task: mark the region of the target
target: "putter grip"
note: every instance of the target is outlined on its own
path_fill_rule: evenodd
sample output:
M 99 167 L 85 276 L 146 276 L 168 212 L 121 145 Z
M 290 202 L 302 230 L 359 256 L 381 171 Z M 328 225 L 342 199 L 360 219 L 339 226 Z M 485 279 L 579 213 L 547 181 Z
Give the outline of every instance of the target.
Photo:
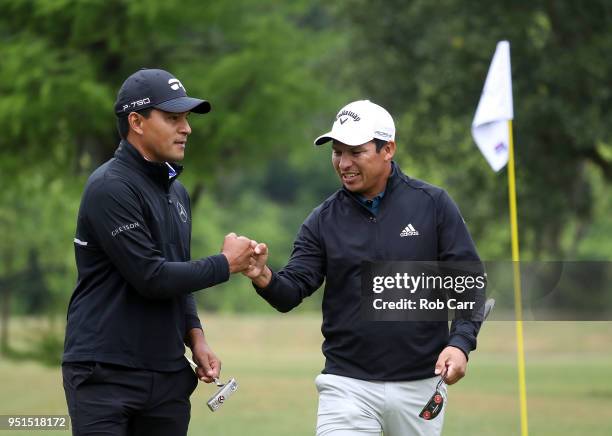
M 227 400 L 237 389 L 238 385 L 235 379 L 232 378 L 222 387 L 208 400 L 207 404 L 210 410 L 214 412 L 222 406 Z

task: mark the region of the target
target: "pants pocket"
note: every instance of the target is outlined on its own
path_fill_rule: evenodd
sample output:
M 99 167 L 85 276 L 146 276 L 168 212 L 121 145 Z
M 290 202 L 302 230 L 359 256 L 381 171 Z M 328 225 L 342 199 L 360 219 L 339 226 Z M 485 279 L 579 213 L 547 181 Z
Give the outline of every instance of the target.
M 196 374 L 195 373 L 191 368 L 190 366 L 183 371 L 186 371 L 191 382 L 190 388 L 188 394 L 189 397 L 195 390 L 197 386 L 199 381 Z
M 72 389 L 76 389 L 92 377 L 96 364 L 95 362 L 72 362 L 63 364 L 62 367 L 63 382 L 65 387 Z
M 315 385 L 318 392 L 320 393 L 323 388 L 325 381 L 324 383 L 325 374 L 319 374 L 315 379 Z

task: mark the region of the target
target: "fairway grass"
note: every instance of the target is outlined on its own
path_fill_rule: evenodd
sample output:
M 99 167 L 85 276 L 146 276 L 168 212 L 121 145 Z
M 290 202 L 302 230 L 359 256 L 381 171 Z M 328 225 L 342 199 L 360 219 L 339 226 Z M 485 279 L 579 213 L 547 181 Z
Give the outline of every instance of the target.
M 189 435 L 266 436 L 313 435 L 316 418 L 317 396 L 313 381 L 322 368 L 320 318 L 315 315 L 288 315 L 267 316 L 202 314 L 208 340 L 223 362 L 222 378 L 235 377 L 239 384 L 238 392 L 217 412 L 211 413 L 206 406 L 206 400 L 216 391 L 212 386 L 201 383 L 192 397 L 192 417 Z M 530 322 L 524 324 L 525 339 L 529 426 L 531 435 L 612 435 L 612 378 L 608 374 L 612 365 L 612 323 Z M 443 435 L 518 435 L 520 430 L 515 329 L 514 323 L 497 321 L 485 324 L 479 337 L 479 349 L 471 354 L 466 378 L 449 389 L 449 404 Z M 0 359 L 0 414 L 62 414 L 66 412 L 59 368 L 46 367 L 37 363 Z M 12 327 L 16 345 L 27 337 L 23 331 L 35 331 L 36 323 L 16 320 Z M 67 432 L 0 431 L 0 434 L 24 434 L 67 435 Z

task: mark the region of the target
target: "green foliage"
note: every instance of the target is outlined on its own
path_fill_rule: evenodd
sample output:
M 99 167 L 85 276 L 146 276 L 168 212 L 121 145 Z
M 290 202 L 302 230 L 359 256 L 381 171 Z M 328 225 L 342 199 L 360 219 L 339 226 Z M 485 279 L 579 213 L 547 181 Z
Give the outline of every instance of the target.
M 509 257 L 508 239 L 506 177 L 492 173 L 472 142 L 469 129 L 496 42 L 505 39 L 510 40 L 514 83 L 516 160 L 520 226 L 523 252 L 529 258 L 572 258 L 585 234 L 572 229 L 588 227 L 597 218 L 596 210 L 602 198 L 594 196 L 592 180 L 600 172 L 608 185 L 612 175 L 612 159 L 608 152 L 612 131 L 609 121 L 612 99 L 611 66 L 607 59 L 607 49 L 612 41 L 612 9 L 606 0 L 589 2 L 499 1 L 486 4 L 453 0 L 440 2 L 368 1 L 356 0 L 342 3 L 338 15 L 344 17 L 345 30 L 352 34 L 351 59 L 359 59 L 358 66 L 352 70 L 366 91 L 397 116 L 400 159 L 410 173 L 446 187 L 460 205 L 483 254 L 488 258 Z M 606 257 L 610 259 L 612 244 L 609 235 L 604 242 Z M 599 193 L 609 197 L 609 188 L 605 187 Z
M 51 317 L 44 318 L 39 317 L 37 318 L 27 318 L 26 322 L 17 323 L 17 326 L 13 323 L 12 328 L 17 330 L 16 339 L 7 349 L 3 350 L 3 356 L 12 361 L 21 363 L 27 361 L 33 360 L 50 367 L 58 367 L 61 363 L 64 339 L 64 324 Z M 15 327 L 21 327 L 17 329 Z
M 193 253 L 202 256 L 218 252 L 224 234 L 233 231 L 270 241 L 275 266 L 282 266 L 302 216 L 287 212 L 250 180 L 268 178 L 268 184 L 276 170 L 266 163 L 274 155 L 278 164 L 286 166 L 297 148 L 308 146 L 315 131 L 312 120 L 323 113 L 326 118 L 344 99 L 342 92 L 329 93 L 326 67 L 343 42 L 332 38 L 331 29 L 319 26 L 327 13 L 318 2 L 301 1 L 285 4 L 274 1 L 202 2 L 173 0 L 142 2 L 87 0 L 43 1 L 3 0 L 0 18 L 0 95 L 0 183 L 0 224 L 6 237 L 0 239 L 0 274 L 3 290 L 16 297 L 11 309 L 28 312 L 35 306 L 24 300 L 44 299 L 46 310 L 64 311 L 75 280 L 72 242 L 80 196 L 87 174 L 112 155 L 117 143 L 113 105 L 116 91 L 127 76 L 142 66 L 166 68 L 179 76 L 191 94 L 209 99 L 214 109 L 209 115 L 191 118 L 194 133 L 190 138 L 183 181 L 190 191 L 205 193 L 199 206 L 200 195 L 193 195 L 195 216 Z M 212 308 L 242 310 L 261 303 L 244 280 L 234 280 L 219 291 Z M 282 174 L 301 173 L 303 183 L 312 173 L 308 161 L 286 167 Z M 33 251 L 38 253 L 44 277 L 33 277 L 28 254 Z M 308 189 L 301 189 L 291 194 L 293 207 Z M 227 292 L 238 281 L 242 293 Z M 233 220 L 227 216 L 245 217 Z
M 218 253 L 224 234 L 233 231 L 269 243 L 272 267 L 282 268 L 291 250 L 291 243 L 304 217 L 340 185 L 329 163 L 329 148 L 313 148 L 312 139 L 329 128 L 336 110 L 350 100 L 369 98 L 386 106 L 395 117 L 398 130 L 398 161 L 409 174 L 445 187 L 458 203 L 485 259 L 509 258 L 506 176 L 492 173 L 470 138 L 469 128 L 496 41 L 506 38 L 511 42 L 514 78 L 515 126 L 521 240 L 524 258 L 609 259 L 611 254 L 609 185 L 612 150 L 609 120 L 611 68 L 606 51 L 612 41 L 610 6 L 603 0 L 588 3 L 503 1 L 488 5 L 450 0 L 440 2 L 360 0 L 333 4 L 317 1 L 240 0 L 236 2 L 89 0 L 0 0 L 0 180 L 0 285 L 12 284 L 15 311 L 64 311 L 76 277 L 72 243 L 80 195 L 88 173 L 112 155 L 118 141 L 112 105 L 121 82 L 140 67 L 162 67 L 179 76 L 191 95 L 206 97 L 214 106 L 211 114 L 190 117 L 192 128 L 182 180 L 191 193 L 194 222 L 192 254 L 197 257 Z M 254 292 L 247 280 L 237 276 L 223 286 L 199 293 L 200 302 L 210 310 L 272 311 Z M 37 253 L 43 277 L 33 272 L 30 253 Z M 321 292 L 304 302 L 304 309 L 319 307 Z
M 287 262 L 291 249 L 291 242 L 294 238 L 299 224 L 315 205 L 298 204 L 292 205 L 295 209 L 291 211 L 252 190 L 249 195 L 241 195 L 228 207 L 221 206 L 206 196 L 199 204 L 197 210 L 193 211 L 193 216 L 201 217 L 194 222 L 193 233 L 199 235 L 194 237 L 192 251 L 195 255 L 219 252 L 222 236 L 232 231 L 266 243 L 270 250 L 269 264 L 274 270 L 278 270 Z M 238 311 L 275 312 L 263 299 L 257 297 L 250 281 L 241 275 L 231 277 L 229 282 L 201 292 L 197 296 L 202 308 L 209 311 Z M 300 311 L 320 307 L 321 293 L 317 293 L 300 306 Z M 246 184 L 247 180 L 238 176 L 237 187 Z

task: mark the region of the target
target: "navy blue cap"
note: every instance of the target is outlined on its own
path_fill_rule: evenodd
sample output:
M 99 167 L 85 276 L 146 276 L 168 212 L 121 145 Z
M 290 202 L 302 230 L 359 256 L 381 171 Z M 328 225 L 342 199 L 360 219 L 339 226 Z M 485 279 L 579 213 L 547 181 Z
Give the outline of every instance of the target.
M 179 113 L 185 112 L 206 113 L 211 110 L 210 102 L 200 99 L 188 97 L 185 89 L 181 82 L 169 72 L 159 69 L 141 69 L 127 78 L 119 90 L 115 106 L 115 112 L 118 117 L 126 116 L 131 112 L 151 107 L 168 112 Z

